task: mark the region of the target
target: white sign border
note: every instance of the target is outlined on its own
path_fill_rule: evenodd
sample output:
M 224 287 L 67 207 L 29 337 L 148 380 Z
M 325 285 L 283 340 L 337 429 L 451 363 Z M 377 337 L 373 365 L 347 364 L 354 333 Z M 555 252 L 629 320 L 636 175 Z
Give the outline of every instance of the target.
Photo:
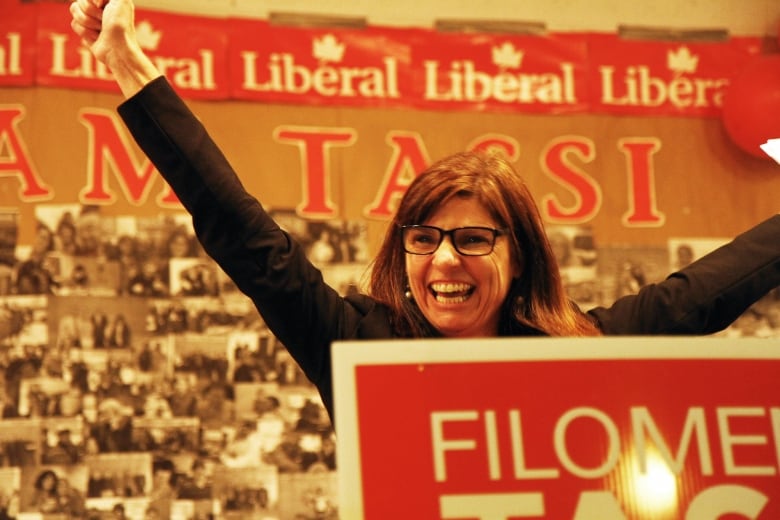
M 359 420 L 357 407 L 356 370 L 357 366 L 410 364 L 415 365 L 470 362 L 591 360 L 642 359 L 652 360 L 709 359 L 755 359 L 780 360 L 780 342 L 757 338 L 745 338 L 673 336 L 611 336 L 579 338 L 526 337 L 470 339 L 411 339 L 333 342 L 332 348 L 334 404 L 340 518 L 344 520 L 363 519 L 363 498 L 360 455 Z

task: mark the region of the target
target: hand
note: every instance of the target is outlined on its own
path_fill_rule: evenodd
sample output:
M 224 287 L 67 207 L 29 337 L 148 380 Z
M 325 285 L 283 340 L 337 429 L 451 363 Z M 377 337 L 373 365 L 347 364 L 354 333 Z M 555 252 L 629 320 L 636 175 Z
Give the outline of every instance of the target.
M 70 12 L 72 17 L 71 26 L 74 31 L 97 58 L 111 68 L 111 62 L 120 59 L 120 55 L 136 52 L 139 48 L 135 37 L 134 16 L 134 6 L 131 0 L 74 0 L 70 6 Z
M 145 54 L 137 41 L 134 23 L 134 6 L 132 0 L 75 0 L 70 4 L 71 27 L 98 60 L 105 64 L 111 71 L 125 97 L 130 97 L 161 74 L 154 64 Z

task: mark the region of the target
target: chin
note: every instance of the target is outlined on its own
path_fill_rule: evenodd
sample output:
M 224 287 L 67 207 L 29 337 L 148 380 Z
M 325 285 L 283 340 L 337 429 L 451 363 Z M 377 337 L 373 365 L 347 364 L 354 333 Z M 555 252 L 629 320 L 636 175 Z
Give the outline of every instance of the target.
M 478 335 L 469 332 L 469 329 L 465 329 L 461 327 L 436 326 L 437 329 L 444 337 L 455 338 L 478 337 Z

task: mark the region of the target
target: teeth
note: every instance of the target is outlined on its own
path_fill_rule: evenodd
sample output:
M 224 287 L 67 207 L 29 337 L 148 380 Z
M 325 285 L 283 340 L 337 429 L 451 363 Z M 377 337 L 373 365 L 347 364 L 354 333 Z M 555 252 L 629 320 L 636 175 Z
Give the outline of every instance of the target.
M 435 298 L 437 302 L 442 303 L 451 304 L 455 304 L 464 302 L 467 300 L 467 296 L 463 296 L 447 297 L 443 296 L 440 294 L 435 294 Z
M 455 304 L 465 302 L 468 298 L 473 288 L 470 284 L 451 282 L 439 282 L 437 283 L 433 283 L 430 287 L 437 302 L 448 304 Z
M 471 285 L 463 283 L 445 282 L 440 283 L 435 283 L 431 285 L 431 288 L 438 293 L 450 293 L 463 292 L 467 291 L 471 289 Z

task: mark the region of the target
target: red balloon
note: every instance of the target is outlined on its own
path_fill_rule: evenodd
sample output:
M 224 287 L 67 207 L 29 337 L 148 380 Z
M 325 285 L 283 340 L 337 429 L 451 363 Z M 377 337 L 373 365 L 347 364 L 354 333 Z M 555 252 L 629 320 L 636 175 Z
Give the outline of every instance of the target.
M 769 54 L 753 57 L 731 82 L 724 95 L 722 110 L 722 121 L 729 136 L 741 149 L 757 157 L 770 159 L 758 146 L 773 138 L 780 138 L 780 54 Z

